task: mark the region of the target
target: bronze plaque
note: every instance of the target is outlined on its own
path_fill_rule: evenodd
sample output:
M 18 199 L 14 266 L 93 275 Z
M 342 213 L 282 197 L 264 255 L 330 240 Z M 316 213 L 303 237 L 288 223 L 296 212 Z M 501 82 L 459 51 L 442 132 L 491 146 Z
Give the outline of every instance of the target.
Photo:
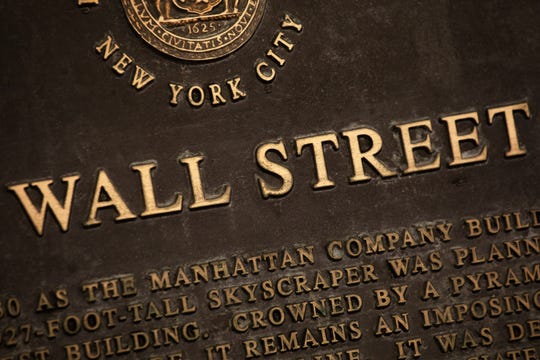
M 0 360 L 89 359 L 202 360 L 271 359 L 340 360 L 411 359 L 527 360 L 540 359 L 540 119 L 540 1 L 431 1 L 101 0 L 39 1 L 2 1 L 3 77 L 1 140 Z

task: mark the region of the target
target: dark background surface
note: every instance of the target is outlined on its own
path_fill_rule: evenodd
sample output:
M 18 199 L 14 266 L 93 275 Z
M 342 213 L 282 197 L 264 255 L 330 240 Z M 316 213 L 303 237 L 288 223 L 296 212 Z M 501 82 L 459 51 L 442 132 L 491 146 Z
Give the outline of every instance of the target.
M 142 278 L 145 271 L 302 244 L 315 246 L 322 265 L 324 243 L 362 233 L 405 227 L 421 222 L 445 219 L 458 223 L 462 217 L 492 214 L 540 206 L 540 151 L 538 111 L 540 104 L 540 1 L 270 1 L 259 29 L 247 44 L 226 58 L 204 63 L 190 63 L 163 55 L 140 39 L 129 25 L 119 1 L 102 1 L 100 7 L 78 8 L 75 1 L 44 1 L 4 2 L 0 4 L 3 37 L 2 66 L 1 174 L 0 209 L 0 296 L 18 295 L 26 305 L 34 303 L 39 290 L 64 285 L 75 292 L 81 281 L 131 272 Z M 328 170 L 337 187 L 322 191 L 311 190 L 314 174 L 311 156 L 293 156 L 293 137 L 354 128 L 364 125 L 377 129 L 385 140 L 382 156 L 389 164 L 404 164 L 395 125 L 425 118 L 432 119 L 434 147 L 441 152 L 442 168 L 437 171 L 351 185 L 347 181 L 352 172 L 346 142 L 341 138 L 341 151 L 326 150 Z M 115 224 L 112 210 L 99 211 L 102 225 L 88 230 L 81 225 L 87 216 L 97 169 L 104 167 L 133 212 L 140 213 L 144 208 L 137 174 L 129 169 L 131 163 L 154 159 L 159 165 L 154 177 L 159 200 L 166 203 L 177 190 L 184 195 L 184 211 L 173 215 Z M 50 177 L 57 183 L 62 175 L 79 173 L 69 232 L 62 233 L 49 214 L 42 237 L 37 236 L 13 193 L 7 191 L 6 184 Z M 438 122 L 441 115 L 479 110 L 481 140 L 488 145 L 488 162 L 472 166 L 447 168 L 450 151 L 445 126 Z M 282 199 L 263 200 L 256 186 L 255 175 L 260 173 L 253 156 L 258 144 L 280 138 L 285 141 L 295 182 L 293 191 Z M 244 101 L 216 107 L 189 108 L 185 102 L 174 108 L 168 104 L 168 81 L 201 86 L 238 76 L 249 95 Z M 230 206 L 196 211 L 187 210 L 191 196 L 185 169 L 177 161 L 179 155 L 188 152 L 204 154 L 205 185 L 212 189 L 228 182 L 233 190 Z M 288 33 L 296 46 L 292 53 L 281 52 L 288 61 L 270 86 L 257 81 L 253 68 L 256 60 L 264 56 L 285 12 L 293 15 L 305 25 L 301 34 Z M 120 77 L 111 72 L 112 61 L 104 62 L 93 49 L 108 34 L 112 34 L 123 50 L 158 78 L 142 93 L 130 88 L 128 75 Z M 488 127 L 485 107 L 517 102 L 527 100 L 533 114 L 529 120 L 517 119 L 520 141 L 529 151 L 525 157 L 504 159 L 507 143 L 505 127 L 500 119 Z M 360 347 L 367 358 L 381 358 L 393 339 L 367 337 Z M 228 337 L 226 319 L 210 339 L 217 342 Z M 205 310 L 208 324 L 218 315 Z M 432 343 L 426 353 L 439 354 Z M 459 359 L 464 355 L 457 353 L 444 357 Z M 493 345 L 503 351 L 506 343 Z M 524 233 L 504 235 L 510 239 Z

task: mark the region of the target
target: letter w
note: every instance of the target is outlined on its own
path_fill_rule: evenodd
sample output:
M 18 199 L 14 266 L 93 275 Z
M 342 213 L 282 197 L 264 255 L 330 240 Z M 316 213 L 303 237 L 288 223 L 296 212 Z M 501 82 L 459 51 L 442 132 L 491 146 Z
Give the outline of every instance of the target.
M 136 65 L 136 69 L 133 75 L 132 84 L 132 86 L 136 88 L 137 90 L 141 90 L 143 88 L 156 78 L 155 77 L 142 68 Z
M 52 192 L 49 186 L 53 183 L 53 180 L 45 180 L 8 186 L 8 189 L 14 192 L 23 206 L 35 229 L 40 236 L 43 235 L 45 216 L 49 207 L 57 221 L 63 231 L 67 231 L 69 226 L 69 221 L 75 185 L 75 184 L 81 176 L 75 175 L 62 177 L 62 182 L 67 183 L 67 191 L 64 198 L 63 206 Z M 38 188 L 42 196 L 42 202 L 38 209 L 27 194 L 26 190 L 30 185 Z
M 450 333 L 448 334 L 444 334 L 435 336 L 436 339 L 443 353 L 446 353 L 450 351 L 454 351 L 456 347 L 456 341 L 457 333 Z
M 404 258 L 388 259 L 387 261 L 390 265 L 391 269 L 395 276 L 403 276 L 407 275 L 410 258 L 406 257 Z
M 286 305 L 286 306 L 295 322 L 303 321 L 305 318 L 306 309 L 307 303 L 305 302 L 301 302 L 303 303 L 298 303 L 290 304 Z

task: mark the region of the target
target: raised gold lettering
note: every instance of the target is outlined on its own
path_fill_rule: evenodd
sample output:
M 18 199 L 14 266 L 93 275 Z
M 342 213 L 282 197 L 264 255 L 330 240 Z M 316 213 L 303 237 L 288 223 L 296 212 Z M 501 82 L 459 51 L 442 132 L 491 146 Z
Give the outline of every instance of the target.
M 449 136 L 453 157 L 452 161 L 449 164 L 449 166 L 457 166 L 472 163 L 486 161 L 487 157 L 487 147 L 483 146 L 475 155 L 464 157 L 461 148 L 461 142 L 471 142 L 475 145 L 479 145 L 479 142 L 477 128 L 479 121 L 477 112 L 468 113 L 444 117 L 440 120 L 447 124 Z M 457 124 L 458 122 L 469 119 L 474 121 L 475 126 L 473 128 L 469 133 L 463 134 L 458 134 Z
M 289 159 L 282 140 L 275 143 L 269 143 L 259 146 L 256 151 L 257 164 L 264 170 L 276 175 L 281 179 L 282 185 L 278 188 L 270 186 L 265 180 L 258 176 L 257 177 L 257 181 L 263 198 L 267 198 L 271 196 L 283 196 L 291 191 L 294 183 L 293 180 L 293 176 L 289 169 L 270 160 L 266 155 L 270 152 L 276 152 L 281 156 L 283 160 Z
M 513 113 L 522 112 L 526 115 L 526 118 L 530 118 L 531 114 L 527 101 L 523 103 L 488 109 L 488 123 L 492 124 L 496 115 L 502 113 L 505 121 L 509 145 L 508 151 L 506 151 L 505 156 L 508 157 L 518 156 L 526 154 L 525 148 L 520 146 L 516 125 L 516 120 Z
M 417 128 L 427 128 L 431 133 L 432 129 L 431 120 L 421 120 L 419 121 L 398 125 L 397 126 L 401 132 L 402 143 L 407 163 L 407 168 L 403 171 L 406 174 L 437 169 L 440 167 L 440 154 L 433 151 L 431 141 L 429 134 L 426 134 L 425 138 L 413 142 L 411 134 L 411 130 Z M 421 150 L 426 151 L 432 155 L 432 159 L 428 162 L 418 165 L 415 155 L 415 150 Z
M 99 170 L 98 173 L 95 189 L 88 217 L 84 224 L 87 226 L 92 226 L 101 224 L 101 220 L 97 219 L 97 213 L 101 208 L 114 207 L 118 214 L 115 220 L 120 221 L 128 220 L 136 218 L 120 195 L 104 170 Z M 102 194 L 107 196 L 109 200 L 100 200 Z
M 45 180 L 8 186 L 8 189 L 14 192 L 21 203 L 37 233 L 42 236 L 47 209 L 50 209 L 58 223 L 62 231 L 68 231 L 69 227 L 69 222 L 75 186 L 75 183 L 79 180 L 80 176 L 76 175 L 62 177 L 62 182 L 67 183 L 67 188 L 63 206 L 52 192 L 49 186 L 53 183 L 53 180 Z M 33 203 L 25 190 L 30 186 L 38 188 L 42 197 L 41 204 L 38 209 Z
M 208 199 L 205 193 L 201 178 L 200 167 L 200 163 L 204 160 L 204 156 L 192 156 L 179 159 L 181 163 L 187 165 L 193 194 L 193 202 L 188 208 L 193 209 L 212 206 L 223 205 L 230 203 L 231 191 L 231 187 L 228 185 L 224 185 L 222 194 Z

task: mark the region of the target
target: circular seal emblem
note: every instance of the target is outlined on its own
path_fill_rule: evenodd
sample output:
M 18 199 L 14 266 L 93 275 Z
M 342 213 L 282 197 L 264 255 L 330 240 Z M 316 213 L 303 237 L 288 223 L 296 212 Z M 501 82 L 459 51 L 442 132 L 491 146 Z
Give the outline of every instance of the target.
M 260 22 L 264 12 L 266 0 L 121 0 L 127 17 L 131 25 L 144 40 L 158 50 L 177 58 L 187 60 L 206 60 L 215 59 L 226 55 L 236 50 L 246 43 L 253 34 Z

